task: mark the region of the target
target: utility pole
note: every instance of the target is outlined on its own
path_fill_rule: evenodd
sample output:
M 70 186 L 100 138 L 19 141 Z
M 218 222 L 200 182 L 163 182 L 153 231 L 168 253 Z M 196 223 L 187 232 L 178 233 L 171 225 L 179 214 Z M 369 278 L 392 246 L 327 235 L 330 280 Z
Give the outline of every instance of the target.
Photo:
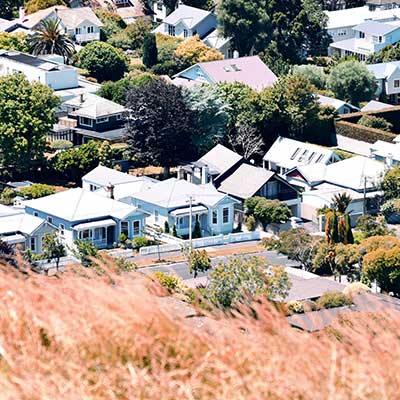
M 368 177 L 364 176 L 364 180 L 363 195 L 363 215 L 366 215 L 366 188 L 367 178 Z
M 191 253 L 192 249 L 192 210 L 193 196 L 190 195 L 189 198 L 189 254 Z

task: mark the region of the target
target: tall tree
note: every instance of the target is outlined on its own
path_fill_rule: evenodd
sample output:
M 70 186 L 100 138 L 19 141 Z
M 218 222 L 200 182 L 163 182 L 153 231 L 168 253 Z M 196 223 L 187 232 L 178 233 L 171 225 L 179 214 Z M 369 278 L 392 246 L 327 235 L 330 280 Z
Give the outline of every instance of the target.
M 60 100 L 57 96 L 53 95 L 53 91 L 47 87 L 37 82 L 29 83 L 25 77 L 21 74 L 12 74 L 0 79 L 0 164 L 6 167 L 14 167 L 17 172 L 25 173 L 32 170 L 34 166 L 42 161 L 45 148 L 46 136 L 55 121 L 55 115 L 54 108 L 60 104 Z
M 261 51 L 265 49 L 271 34 L 271 23 L 267 8 L 268 0 L 222 0 L 218 8 L 218 16 L 222 35 L 231 38 L 231 48 L 238 51 L 240 56 L 249 55 L 253 47 L 257 51 Z
M 24 2 L 23 0 L 1 0 L 0 3 L 0 18 L 2 18 L 10 20 L 13 18 L 14 14 L 18 9 L 18 7 L 22 6 Z
M 44 54 L 56 54 L 60 55 L 64 58 L 64 62 L 68 62 L 71 58 L 75 50 L 73 42 L 69 36 L 63 32 L 60 26 L 61 21 L 58 19 L 51 19 L 43 20 L 40 26 L 36 32 L 29 40 L 30 52 L 35 55 Z
M 31 14 L 36 12 L 53 6 L 60 5 L 64 6 L 67 4 L 62 0 L 27 0 L 24 5 L 26 13 Z
M 148 68 L 150 68 L 156 64 L 157 64 L 158 53 L 155 34 L 151 33 L 149 33 L 144 36 L 143 46 L 142 49 L 143 55 L 142 60 L 144 65 Z
M 136 88 L 131 88 L 127 94 L 127 106 L 129 113 L 127 124 L 127 140 L 131 156 L 140 162 L 147 164 L 151 163 L 163 167 L 165 176 L 169 175 L 169 168 L 191 158 L 193 132 L 193 113 L 186 105 L 180 88 L 159 79 L 150 82 Z

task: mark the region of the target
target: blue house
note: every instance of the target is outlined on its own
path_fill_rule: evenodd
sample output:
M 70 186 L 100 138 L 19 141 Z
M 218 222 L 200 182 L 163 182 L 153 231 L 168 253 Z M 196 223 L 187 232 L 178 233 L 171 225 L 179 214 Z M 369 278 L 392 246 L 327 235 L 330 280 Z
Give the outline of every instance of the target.
M 192 229 L 197 219 L 199 221 L 203 236 L 211 236 L 221 234 L 227 234 L 232 232 L 234 228 L 234 205 L 241 202 L 225 194 L 218 192 L 212 184 L 197 185 L 181 179 L 172 178 L 153 185 L 151 188 L 130 195 L 120 199 L 121 201 L 129 203 L 150 214 L 146 221 L 147 225 L 163 228 L 166 220 L 171 228 L 175 225 L 178 235 L 189 235 L 189 221 L 190 215 L 192 212 Z
M 25 212 L 32 215 L 46 220 L 59 229 L 60 236 L 66 245 L 71 247 L 77 239 L 89 240 L 100 249 L 112 247 L 113 243 L 118 241 L 119 236 L 123 233 L 130 239 L 143 235 L 146 213 L 132 206 L 110 198 L 97 195 L 81 188 L 76 188 L 38 199 L 25 202 Z

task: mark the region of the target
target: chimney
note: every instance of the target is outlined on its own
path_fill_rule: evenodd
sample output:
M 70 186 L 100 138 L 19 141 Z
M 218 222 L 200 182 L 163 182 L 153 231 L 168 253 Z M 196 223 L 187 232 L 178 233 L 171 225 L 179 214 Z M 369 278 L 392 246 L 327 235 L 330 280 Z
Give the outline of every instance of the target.
M 110 199 L 114 199 L 114 190 L 115 186 L 111 184 L 111 181 L 108 186 L 107 185 L 106 189 L 110 194 Z
M 19 7 L 19 19 L 21 23 L 25 18 L 25 10 L 23 6 L 21 7 Z
M 83 103 L 84 101 L 84 95 L 82 92 L 80 95 L 80 103 Z
M 386 163 L 388 168 L 391 168 L 393 165 L 393 154 L 389 153 L 388 154 L 386 158 Z
M 209 169 L 210 168 L 206 165 L 204 165 L 201 170 L 201 184 L 203 184 L 203 185 L 208 183 Z

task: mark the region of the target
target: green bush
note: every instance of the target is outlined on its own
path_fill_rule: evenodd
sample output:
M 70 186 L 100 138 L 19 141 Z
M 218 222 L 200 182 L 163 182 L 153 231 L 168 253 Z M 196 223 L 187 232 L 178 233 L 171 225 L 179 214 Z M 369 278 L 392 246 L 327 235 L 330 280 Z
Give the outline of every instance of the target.
M 170 233 L 170 229 L 168 221 L 166 220 L 164 223 L 164 233 L 168 234 Z
M 50 185 L 44 184 L 34 184 L 28 187 L 24 187 L 20 189 L 20 193 L 25 197 L 31 199 L 35 199 L 54 194 L 56 191 L 55 192 L 55 187 Z
M 141 247 L 145 247 L 150 245 L 150 240 L 147 238 L 143 236 L 140 236 L 133 239 L 132 244 L 135 249 L 140 249 Z
M 115 264 L 117 268 L 117 273 L 120 274 L 124 272 L 132 272 L 136 270 L 137 268 L 136 264 L 127 260 L 126 258 L 122 257 L 117 257 L 115 260 Z
M 50 143 L 50 148 L 53 150 L 63 150 L 71 148 L 73 145 L 74 144 L 70 141 L 66 140 L 56 140 Z
M 288 308 L 291 313 L 299 314 L 304 313 L 304 310 L 303 305 L 301 301 L 297 301 L 293 300 L 288 303 Z
M 253 215 L 250 215 L 246 220 L 246 227 L 249 232 L 255 231 L 256 227 L 256 221 Z
M 328 292 L 324 294 L 317 300 L 317 305 L 319 309 L 326 309 L 340 307 L 349 305 L 353 304 L 351 298 L 345 295 L 344 293 L 340 292 Z
M 5 188 L 4 188 L 0 195 L 0 203 L 6 205 L 12 205 L 14 200 L 14 199 L 18 194 L 14 189 L 7 187 Z
M 387 132 L 391 132 L 393 128 L 393 125 L 381 117 L 377 117 L 372 115 L 364 115 L 358 120 L 357 124 L 360 125 L 368 127 L 382 130 Z
M 274 250 L 279 248 L 279 240 L 277 240 L 271 237 L 267 237 L 262 239 L 262 244 L 265 248 L 267 250 Z
M 126 234 L 125 233 L 121 233 L 118 238 L 119 242 L 123 244 L 126 243 L 127 239 L 128 239 Z
M 172 236 L 177 237 L 178 237 L 177 232 L 176 226 L 174 223 L 172 230 Z
M 158 271 L 154 273 L 154 278 L 165 288 L 171 293 L 175 293 L 175 292 L 179 291 L 180 288 L 182 284 L 180 278 L 176 277 L 178 276 L 170 275 L 166 274 L 160 271 Z

